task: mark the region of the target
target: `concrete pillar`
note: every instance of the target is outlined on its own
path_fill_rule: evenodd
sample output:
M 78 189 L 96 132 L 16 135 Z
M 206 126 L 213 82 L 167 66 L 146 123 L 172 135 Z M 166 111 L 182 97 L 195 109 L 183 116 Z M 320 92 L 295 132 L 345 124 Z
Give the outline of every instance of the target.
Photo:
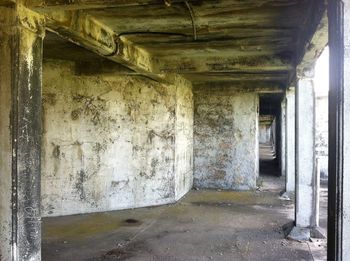
M 318 223 L 317 208 L 317 196 L 318 190 L 316 182 L 315 155 L 315 96 L 313 84 L 313 71 L 304 71 L 299 77 L 296 90 L 296 105 L 295 109 L 296 124 L 295 128 L 296 154 L 295 168 L 296 172 L 295 210 L 295 225 L 288 237 L 292 239 L 301 240 L 310 240 L 311 232 L 315 231 Z
M 276 118 L 274 118 L 270 127 L 270 143 L 273 147 L 274 152 L 276 153 L 277 140 L 276 135 Z
M 274 132 L 275 142 L 275 146 L 276 164 L 278 164 L 279 169 L 281 169 L 281 123 L 281 107 L 279 107 L 278 110 L 278 112 L 275 118 L 274 123 Z M 281 173 L 278 174 L 281 175 Z
M 43 21 L 41 17 L 23 7 L 0 7 L 1 18 L 0 23 L 0 136 L 0 237 L 0 260 L 41 260 L 41 230 L 40 201 L 41 111 L 41 86 Z
M 285 159 L 286 151 L 286 138 L 285 140 L 286 134 L 286 98 L 284 98 L 281 103 L 281 107 L 280 126 L 280 136 L 281 140 L 280 145 L 280 161 L 281 175 L 284 176 L 285 176 L 286 172 L 286 157 Z
M 330 61 L 330 79 L 329 102 L 329 180 L 328 213 L 328 223 L 327 244 L 328 260 L 350 260 L 350 159 L 350 79 L 350 1 L 344 1 L 336 0 L 329 2 L 328 16 L 329 20 L 329 39 Z
M 286 92 L 286 128 L 285 142 L 286 146 L 285 161 L 286 167 L 286 191 L 287 193 L 295 191 L 295 87 L 290 87 Z
M 296 226 L 301 227 L 314 227 L 316 223 L 315 211 L 316 207 L 315 196 L 316 195 L 315 190 L 315 97 L 313 83 L 313 73 L 310 78 L 304 75 L 298 81 L 296 92 L 296 218 Z

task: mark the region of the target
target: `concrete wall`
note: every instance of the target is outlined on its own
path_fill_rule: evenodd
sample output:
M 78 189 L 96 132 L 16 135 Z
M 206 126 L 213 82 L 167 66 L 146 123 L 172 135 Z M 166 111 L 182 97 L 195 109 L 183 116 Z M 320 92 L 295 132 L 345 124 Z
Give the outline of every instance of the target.
M 259 143 L 265 144 L 266 143 L 270 143 L 271 141 L 271 124 L 266 124 L 264 123 L 259 125 Z
M 272 115 L 259 115 L 259 143 L 266 144 L 272 144 L 272 131 L 273 133 L 272 125 L 274 118 L 274 116 Z
M 233 87 L 218 87 L 196 86 L 194 93 L 195 109 L 194 124 L 194 186 L 201 188 L 214 188 L 240 190 L 255 189 L 258 172 L 259 157 L 258 148 L 259 144 L 258 121 L 258 105 L 259 101 L 257 93 L 244 91 L 240 91 Z
M 52 216 L 140 207 L 173 202 L 189 190 L 192 182 L 192 143 L 193 105 L 191 85 L 183 80 L 178 80 L 176 85 L 164 85 L 142 77 L 132 76 L 78 76 L 74 74 L 74 63 L 48 61 L 44 63 L 43 80 L 43 146 L 42 161 L 42 216 Z

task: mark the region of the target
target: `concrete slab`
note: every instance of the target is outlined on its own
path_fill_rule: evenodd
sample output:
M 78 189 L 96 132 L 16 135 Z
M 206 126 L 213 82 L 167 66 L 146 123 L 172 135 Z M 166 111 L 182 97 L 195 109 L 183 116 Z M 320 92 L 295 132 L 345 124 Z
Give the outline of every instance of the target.
M 311 232 L 309 228 L 300 227 L 294 226 L 290 232 L 289 233 L 287 237 L 287 239 L 299 241 L 309 241 L 309 240 L 311 236 Z
M 109 212 L 86 215 L 78 215 L 43 219 L 43 260 L 76 260 L 212 260 L 313 260 L 307 243 L 301 243 L 284 239 L 282 225 L 293 220 L 293 202 L 278 200 L 279 190 L 270 190 L 242 192 L 199 190 L 190 192 L 186 197 L 176 204 L 166 206 Z
M 314 259 L 314 261 L 326 261 L 327 259 L 327 240 L 325 239 L 312 239 L 310 243 L 309 241 L 308 244 Z

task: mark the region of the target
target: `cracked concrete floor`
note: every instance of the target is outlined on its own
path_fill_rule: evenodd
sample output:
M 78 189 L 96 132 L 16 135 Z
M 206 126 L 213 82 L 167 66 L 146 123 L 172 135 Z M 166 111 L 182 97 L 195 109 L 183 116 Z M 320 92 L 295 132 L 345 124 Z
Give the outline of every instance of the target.
M 72 260 L 76 261 L 85 260 L 195 260 L 313 260 L 308 243 L 302 243 L 285 240 L 281 226 L 293 220 L 293 203 L 289 201 L 283 201 L 278 198 L 279 191 L 276 187 L 276 181 L 283 185 L 282 179 L 268 177 L 263 181 L 264 185 L 262 191 L 240 192 L 216 191 L 192 191 L 176 204 L 165 206 L 90 214 L 43 219 L 43 260 Z M 269 183 L 275 184 L 270 190 Z

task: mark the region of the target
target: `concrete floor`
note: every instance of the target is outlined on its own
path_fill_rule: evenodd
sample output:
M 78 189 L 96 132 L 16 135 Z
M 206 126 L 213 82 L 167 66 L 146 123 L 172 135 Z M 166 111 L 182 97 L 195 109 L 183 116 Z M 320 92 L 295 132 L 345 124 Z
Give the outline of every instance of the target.
M 276 177 L 264 176 L 261 191 L 241 192 L 213 191 L 192 191 L 177 204 L 165 206 L 121 211 L 43 219 L 43 260 L 76 260 L 189 260 L 313 260 L 310 249 L 310 244 L 290 241 L 284 239 L 282 226 L 293 220 L 293 203 L 289 201 L 282 201 L 278 197 L 284 179 Z
M 42 253 L 44 261 L 63 260 L 67 261 L 94 260 L 134 260 L 151 261 L 162 260 L 171 261 L 214 260 L 279 260 L 326 260 L 326 247 L 325 240 L 313 240 L 313 242 L 297 242 L 284 239 L 283 225 L 290 223 L 293 219 L 294 211 L 293 202 L 280 199 L 279 195 L 284 187 L 284 179 L 278 176 L 278 171 L 273 163 L 272 153 L 262 160 L 259 186 L 256 191 L 242 192 L 204 190 L 200 191 L 193 190 L 177 203 L 172 205 L 148 208 L 52 218 L 43 218 L 43 238 Z M 324 186 L 321 192 L 320 219 L 320 226 L 326 230 L 327 212 L 327 190 Z M 264 148 L 267 153 L 268 148 Z

